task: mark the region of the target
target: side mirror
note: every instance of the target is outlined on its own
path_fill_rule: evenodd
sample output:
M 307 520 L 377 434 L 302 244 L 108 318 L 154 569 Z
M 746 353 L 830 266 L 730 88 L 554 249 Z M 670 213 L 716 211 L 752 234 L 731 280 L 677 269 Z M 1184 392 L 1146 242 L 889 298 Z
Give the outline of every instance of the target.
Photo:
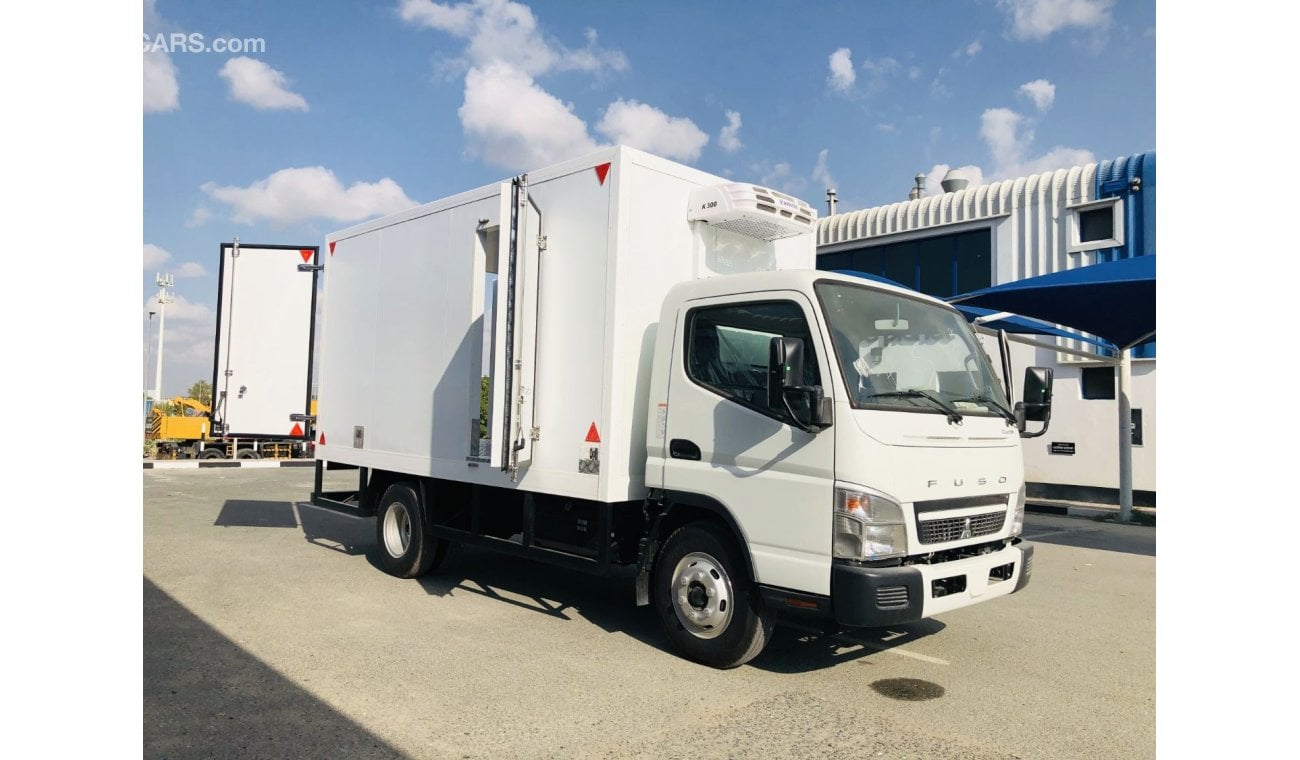
M 1025 372 L 1023 387 L 1023 400 L 1016 404 L 1015 412 L 1018 427 L 1023 438 L 1036 437 L 1045 433 L 1050 422 L 1052 395 L 1053 370 L 1045 367 L 1028 367 Z M 1043 422 L 1043 429 L 1031 434 L 1026 433 L 1026 422 Z
M 785 405 L 784 391 L 788 389 L 793 390 L 801 387 L 804 375 L 804 344 L 801 338 L 773 337 L 769 345 L 767 395 L 769 407 L 781 408 Z
M 804 343 L 802 339 L 787 337 L 772 337 L 769 346 L 769 358 L 767 370 L 767 400 L 769 408 L 785 411 L 798 427 L 807 432 L 814 433 L 831 426 L 833 417 L 833 401 L 825 396 L 821 386 L 804 386 Z M 787 393 L 801 394 L 807 404 L 801 404 L 800 413 L 796 412 L 790 403 Z

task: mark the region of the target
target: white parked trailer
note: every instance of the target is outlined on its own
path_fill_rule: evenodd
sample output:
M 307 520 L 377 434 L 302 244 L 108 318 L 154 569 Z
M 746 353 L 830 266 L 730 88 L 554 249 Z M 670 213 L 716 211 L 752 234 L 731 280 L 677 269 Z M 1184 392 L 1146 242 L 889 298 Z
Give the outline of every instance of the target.
M 1017 431 L 1044 412 L 1041 386 L 1017 424 L 966 321 L 937 300 L 814 270 L 814 212 L 806 203 L 764 187 L 734 182 L 620 146 L 347 229 L 327 237 L 315 504 L 375 516 L 380 561 L 391 574 L 412 578 L 438 565 L 449 542 L 470 543 L 601 574 L 620 564 L 638 567 L 638 603 L 653 602 L 667 635 L 687 657 L 718 666 L 735 666 L 758 654 L 776 617 L 800 617 L 820 625 L 881 625 L 912 620 L 1019 590 L 1028 580 L 1031 548 L 1020 539 L 1024 491 Z M 322 492 L 325 466 L 360 469 L 356 492 Z M 491 398 L 481 414 L 480 391 L 486 376 Z M 875 390 L 868 392 L 867 363 L 875 370 Z
M 312 440 L 311 417 L 311 380 L 316 323 L 316 301 L 319 265 L 319 247 L 272 244 L 244 244 L 237 239 L 220 245 L 217 321 L 212 380 L 212 438 L 198 444 L 199 456 L 306 456 Z

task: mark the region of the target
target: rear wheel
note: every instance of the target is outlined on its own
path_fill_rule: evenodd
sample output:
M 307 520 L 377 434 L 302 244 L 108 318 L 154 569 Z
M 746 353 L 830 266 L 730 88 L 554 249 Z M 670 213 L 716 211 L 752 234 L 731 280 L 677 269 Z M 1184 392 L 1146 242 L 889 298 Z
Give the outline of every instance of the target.
M 225 459 L 225 453 L 220 447 L 210 447 L 203 449 L 199 456 L 200 459 Z
M 237 452 L 236 457 L 238 459 L 245 459 L 252 460 L 261 459 L 260 453 L 251 449 L 243 449 Z
M 424 508 L 415 489 L 406 483 L 398 483 L 389 487 L 384 493 L 377 511 L 376 538 L 380 563 L 385 572 L 400 578 L 413 578 L 426 574 L 444 559 L 447 546 L 446 541 L 428 535 Z
M 655 566 L 653 586 L 657 613 L 664 631 L 677 649 L 688 659 L 718 668 L 731 668 L 741 665 L 759 654 L 770 636 L 772 624 L 735 542 L 726 531 L 716 524 L 698 522 L 681 527 L 670 536 Z

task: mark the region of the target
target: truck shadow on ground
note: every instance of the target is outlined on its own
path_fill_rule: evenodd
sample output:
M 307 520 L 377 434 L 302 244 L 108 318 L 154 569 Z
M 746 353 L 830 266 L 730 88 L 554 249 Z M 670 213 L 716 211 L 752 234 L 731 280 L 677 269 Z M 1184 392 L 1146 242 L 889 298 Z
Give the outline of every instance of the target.
M 326 704 L 217 631 L 145 577 L 143 599 L 143 757 L 249 757 L 314 758 L 325 757 L 400 758 L 406 756 L 373 733 Z
M 749 664 L 759 669 L 775 673 L 791 674 L 815 671 L 854 661 L 867 662 L 895 648 L 913 643 L 922 638 L 941 632 L 947 626 L 938 620 L 928 619 L 914 623 L 892 626 L 885 629 L 853 629 L 822 633 L 778 626 L 765 650 Z
M 566 621 L 584 620 L 609 633 L 620 633 L 670 655 L 677 656 L 651 608 L 634 606 L 635 570 L 620 567 L 609 577 L 596 576 L 473 547 L 454 546 L 438 571 L 415 580 L 429 595 L 450 598 L 471 593 L 527 611 Z M 765 651 L 748 665 L 777 674 L 811 672 L 873 657 L 943 630 L 945 624 L 933 619 L 884 629 L 862 629 L 834 632 L 814 632 L 778 625 Z M 349 556 L 364 556 L 377 572 L 382 572 L 376 543 L 374 518 L 352 517 L 298 502 L 227 500 L 213 525 L 224 527 L 300 528 L 310 544 Z
M 677 656 L 651 608 L 634 606 L 635 572 L 630 568 L 620 569 L 611 577 L 589 576 L 578 572 L 471 547 L 455 547 L 437 573 L 417 579 L 426 592 L 434 596 L 454 598 L 457 594 L 473 594 L 562 620 L 583 619 L 609 633 L 621 633 L 665 653 Z M 943 630 L 944 624 L 933 619 L 885 630 L 860 630 L 819 635 L 778 625 L 766 650 L 748 665 L 774 673 L 805 673 L 865 658 Z M 368 551 L 367 556 L 378 571 L 378 558 Z
M 316 507 L 300 502 L 237 499 L 225 501 L 213 524 L 217 527 L 300 528 L 309 543 L 351 556 L 361 555 L 374 547 L 374 524 L 372 519 L 352 517 Z

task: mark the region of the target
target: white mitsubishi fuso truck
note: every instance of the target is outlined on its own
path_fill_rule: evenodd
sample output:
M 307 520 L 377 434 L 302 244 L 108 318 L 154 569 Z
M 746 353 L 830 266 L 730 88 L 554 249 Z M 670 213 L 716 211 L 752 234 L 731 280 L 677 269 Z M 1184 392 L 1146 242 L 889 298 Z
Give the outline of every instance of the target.
M 761 185 L 738 183 L 620 146 L 337 232 L 326 240 L 314 505 L 375 518 L 378 562 L 391 575 L 410 579 L 436 569 L 453 543 L 485 547 L 591 573 L 636 575 L 636 603 L 652 605 L 672 645 L 688 659 L 722 668 L 738 666 L 760 653 L 777 621 L 830 630 L 903 624 L 1016 592 L 1029 582 L 1032 547 L 1021 539 L 1025 496 L 1020 439 L 1028 422 L 1048 422 L 1050 374 L 1029 367 L 1022 400 L 1013 410 L 982 346 L 961 314 L 939 300 L 884 284 L 815 269 L 815 211 L 804 202 Z M 323 490 L 323 469 L 357 469 L 357 490 Z

